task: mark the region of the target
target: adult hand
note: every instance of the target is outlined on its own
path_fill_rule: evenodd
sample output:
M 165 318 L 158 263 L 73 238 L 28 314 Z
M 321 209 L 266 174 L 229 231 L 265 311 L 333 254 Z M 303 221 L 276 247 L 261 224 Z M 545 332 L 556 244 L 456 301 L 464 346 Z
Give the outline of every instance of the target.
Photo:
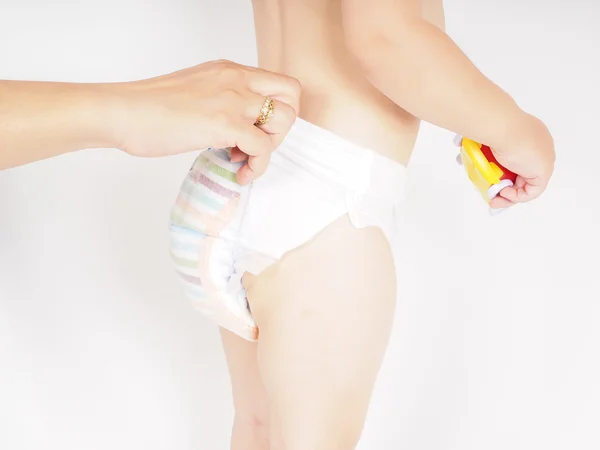
M 282 142 L 295 120 L 299 109 L 300 86 L 298 81 L 289 77 L 227 61 L 213 61 L 157 78 L 121 84 L 115 89 L 123 103 L 123 114 L 117 120 L 117 146 L 131 155 L 154 157 L 180 153 L 211 147 L 221 148 L 233 147 L 232 158 L 237 161 L 248 160 L 238 173 L 238 182 L 247 183 L 264 173 L 268 165 L 271 152 Z M 275 107 L 273 117 L 264 125 L 254 126 L 266 96 L 273 98 Z
M 238 171 L 238 180 L 245 184 L 265 172 L 272 152 L 285 137 L 296 118 L 299 106 L 300 86 L 297 80 L 278 74 L 225 61 L 213 61 L 157 78 L 124 83 L 77 83 L 33 82 L 0 80 L 0 170 L 17 166 L 72 151 L 88 148 L 105 148 L 116 147 L 136 156 L 152 157 L 165 156 L 212 147 L 220 148 L 233 147 L 232 157 L 238 161 L 247 159 L 247 163 Z M 267 95 L 274 99 L 274 115 L 265 125 L 254 126 Z

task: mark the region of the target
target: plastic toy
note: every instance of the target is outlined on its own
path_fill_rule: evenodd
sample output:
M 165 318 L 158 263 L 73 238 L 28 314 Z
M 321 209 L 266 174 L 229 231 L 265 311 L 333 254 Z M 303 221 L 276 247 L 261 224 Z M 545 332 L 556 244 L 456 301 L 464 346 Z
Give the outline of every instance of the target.
M 500 193 L 505 188 L 513 185 L 516 179 L 517 175 L 500 165 L 494 156 L 489 146 L 483 145 L 472 140 L 457 135 L 455 139 L 455 144 L 460 147 L 460 152 L 457 158 L 457 162 L 463 166 L 470 180 L 480 193 L 487 204 Z

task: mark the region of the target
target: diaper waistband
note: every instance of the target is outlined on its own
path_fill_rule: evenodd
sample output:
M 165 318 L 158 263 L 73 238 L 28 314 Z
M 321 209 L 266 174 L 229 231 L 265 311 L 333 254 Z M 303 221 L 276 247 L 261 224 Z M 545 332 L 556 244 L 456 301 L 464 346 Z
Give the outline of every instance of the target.
M 406 179 L 407 168 L 399 163 L 368 148 L 363 147 L 303 119 L 297 118 L 289 133 L 275 153 L 276 154 L 293 162 L 321 178 L 337 183 L 345 188 L 363 193 L 368 191 L 373 195 L 384 198 L 395 197 L 401 193 Z

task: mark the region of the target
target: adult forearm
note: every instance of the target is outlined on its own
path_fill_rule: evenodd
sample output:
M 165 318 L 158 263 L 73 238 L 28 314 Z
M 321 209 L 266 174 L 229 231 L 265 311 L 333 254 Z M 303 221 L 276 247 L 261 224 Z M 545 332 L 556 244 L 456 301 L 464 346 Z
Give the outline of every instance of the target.
M 391 99 L 407 111 L 423 120 L 491 145 L 502 145 L 508 130 L 524 117 L 524 113 L 510 96 L 482 74 L 444 32 L 424 20 L 417 20 L 401 25 L 404 31 L 382 29 L 371 41 L 363 39 L 358 52 L 366 73 L 371 82 Z
M 0 170 L 9 168 L 84 148 L 100 148 L 113 146 L 112 125 L 116 119 L 114 105 L 115 101 L 108 85 L 44 82 L 0 81 Z
M 131 82 L 102 84 L 0 81 L 0 170 L 80 149 L 114 147 L 134 156 L 147 157 L 161 157 L 201 150 L 208 147 L 233 148 L 232 159 L 248 161 L 237 173 L 239 183 L 248 183 L 266 171 L 270 155 L 284 139 L 296 119 L 301 87 L 297 80 L 278 74 L 219 59 L 161 76 Z M 256 124 L 259 113 L 265 104 L 272 104 L 274 113 L 267 122 Z

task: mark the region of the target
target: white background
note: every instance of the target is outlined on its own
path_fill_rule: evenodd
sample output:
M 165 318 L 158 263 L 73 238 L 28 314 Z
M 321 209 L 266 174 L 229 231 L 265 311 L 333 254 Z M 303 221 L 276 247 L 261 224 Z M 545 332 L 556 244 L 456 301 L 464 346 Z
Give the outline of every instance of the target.
M 400 297 L 396 324 L 360 449 L 462 450 L 479 449 L 600 449 L 599 324 L 600 317 L 598 180 L 599 154 L 600 7 L 596 2 L 456 0 L 447 2 L 448 31 L 483 70 L 517 98 L 522 105 L 545 120 L 555 135 L 558 154 L 556 174 L 547 195 L 531 205 L 519 207 L 492 220 L 455 162 L 450 133 L 425 126 L 411 165 L 404 240 L 399 250 Z M 183 299 L 167 256 L 167 213 L 193 155 L 157 160 L 134 159 L 112 149 L 82 152 L 0 173 L 0 450 L 157 450 L 226 449 L 232 413 L 226 368 L 215 329 Z M 250 1 L 148 0 L 60 1 L 0 0 L 0 78 L 74 81 L 121 81 L 156 75 L 220 57 L 255 64 Z

